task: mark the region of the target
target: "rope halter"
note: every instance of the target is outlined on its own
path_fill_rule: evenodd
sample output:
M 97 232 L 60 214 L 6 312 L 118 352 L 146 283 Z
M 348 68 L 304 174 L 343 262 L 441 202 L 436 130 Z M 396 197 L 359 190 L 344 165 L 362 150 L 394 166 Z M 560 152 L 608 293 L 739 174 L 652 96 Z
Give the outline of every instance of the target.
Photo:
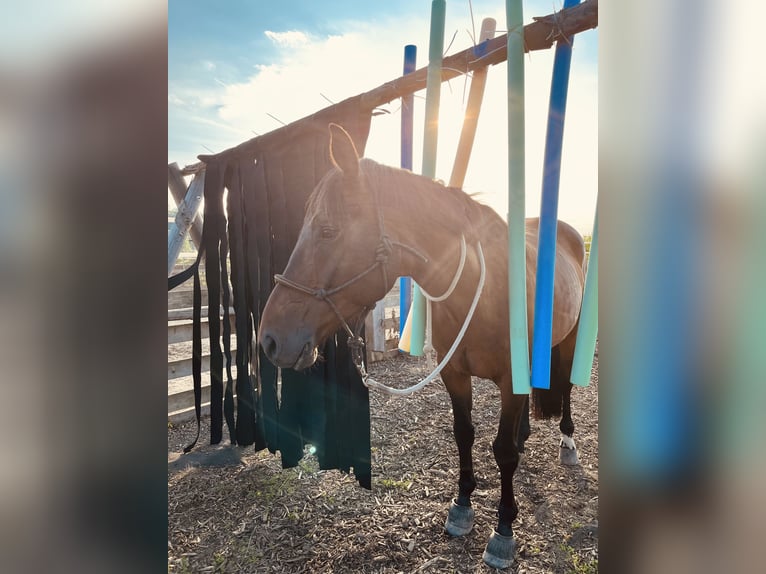
M 355 329 L 351 328 L 330 297 L 357 282 L 380 267 L 383 283 L 383 297 L 389 289 L 387 264 L 395 246 L 408 251 L 426 263 L 430 260 L 416 248 L 394 241 L 386 234 L 382 212 L 379 207 L 376 194 L 371 190 L 375 212 L 377 216 L 380 238 L 374 252 L 374 262 L 365 269 L 339 285 L 334 287 L 322 287 L 312 288 L 288 278 L 281 274 L 276 274 L 274 278 L 276 283 L 293 289 L 311 296 L 328 304 L 339 320 L 344 330 L 349 336 L 348 344 L 355 364 L 363 378 L 367 375 L 363 363 L 363 352 L 364 340 L 360 335 L 366 313 L 372 308 L 364 306 Z

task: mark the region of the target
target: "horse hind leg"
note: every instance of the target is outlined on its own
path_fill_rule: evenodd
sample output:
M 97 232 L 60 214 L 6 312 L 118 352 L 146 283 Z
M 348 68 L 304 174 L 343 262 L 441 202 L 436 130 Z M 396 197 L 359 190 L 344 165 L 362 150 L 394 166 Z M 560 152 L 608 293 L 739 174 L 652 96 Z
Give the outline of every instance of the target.
M 575 427 L 571 417 L 571 411 L 570 400 L 572 384 L 567 381 L 567 387 L 564 392 L 563 401 L 563 412 L 559 427 L 561 432 L 561 438 L 559 452 L 561 464 L 570 466 L 579 465 L 579 460 L 577 450 L 573 436 Z
M 442 371 L 442 378 L 451 398 L 454 418 L 453 429 L 458 451 L 460 470 L 458 484 L 458 497 L 452 501 L 445 524 L 446 531 L 453 536 L 463 536 L 473 529 L 474 511 L 471 505 L 470 497 L 476 486 L 472 457 L 472 448 L 474 441 L 475 433 L 471 418 L 472 402 L 472 392 L 470 375 L 458 373 L 448 367 Z
M 531 435 L 531 429 L 529 415 L 530 417 L 530 412 L 529 397 L 527 397 L 524 404 L 524 409 L 521 417 L 517 439 L 517 450 L 520 456 L 520 461 L 523 460 L 523 456 L 525 452 L 525 444 L 527 440 Z
M 502 408 L 500 422 L 496 438 L 493 443 L 493 452 L 500 471 L 501 481 L 501 495 L 498 510 L 498 526 L 492 534 L 483 553 L 484 562 L 495 568 L 507 568 L 513 561 L 515 547 L 512 524 L 518 513 L 513 490 L 513 476 L 519 462 L 519 454 L 517 450 L 517 441 L 520 422 L 523 413 L 526 397 L 513 394 L 509 375 L 497 384 L 501 391 Z
M 533 388 L 532 393 L 532 402 L 535 419 L 548 419 L 561 416 L 559 427 L 561 432 L 561 438 L 559 444 L 559 461 L 565 465 L 575 465 L 579 464 L 576 447 L 573 439 L 574 425 L 571 415 L 571 405 L 570 401 L 572 385 L 570 381 L 571 371 L 576 335 L 576 330 L 564 341 L 552 349 L 551 354 L 550 384 L 549 389 Z
M 579 458 L 573 436 L 575 428 L 571 413 L 571 393 L 573 385 L 570 381 L 576 340 L 576 328 L 560 345 L 560 363 L 557 370 L 558 381 L 556 383 L 561 390 L 562 400 L 562 416 L 559 426 L 561 433 L 561 437 L 559 449 L 559 456 L 561 464 L 569 466 L 579 465 Z

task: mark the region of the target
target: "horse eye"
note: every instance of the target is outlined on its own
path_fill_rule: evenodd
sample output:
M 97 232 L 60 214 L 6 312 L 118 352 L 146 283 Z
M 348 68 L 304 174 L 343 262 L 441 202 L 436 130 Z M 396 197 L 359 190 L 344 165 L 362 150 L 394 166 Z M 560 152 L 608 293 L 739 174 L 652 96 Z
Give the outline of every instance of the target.
M 337 235 L 337 230 L 332 227 L 324 226 L 321 230 L 320 235 L 322 239 L 334 239 Z

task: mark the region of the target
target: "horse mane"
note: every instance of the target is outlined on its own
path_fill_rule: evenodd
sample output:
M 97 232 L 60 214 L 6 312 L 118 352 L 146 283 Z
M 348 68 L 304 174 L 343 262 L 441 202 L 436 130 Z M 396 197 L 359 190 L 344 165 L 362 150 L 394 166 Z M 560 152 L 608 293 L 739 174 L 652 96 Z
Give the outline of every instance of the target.
M 448 227 L 452 231 L 459 227 L 465 233 L 467 240 L 471 237 L 480 238 L 503 235 L 507 232 L 506 223 L 492 208 L 478 201 L 475 194 L 469 194 L 459 188 L 447 186 L 442 183 L 406 170 L 381 164 L 369 158 L 361 158 L 360 163 L 360 171 L 378 191 L 378 201 L 392 202 L 401 209 L 433 214 L 435 222 Z M 305 213 L 307 220 L 323 214 L 331 214 L 342 217 L 346 215 L 346 198 L 337 192 L 335 186 L 326 184 L 338 172 L 337 168 L 332 168 L 322 178 L 307 200 Z M 434 201 L 434 194 L 438 195 L 438 201 Z
M 426 210 L 432 213 L 441 211 L 445 222 L 456 217 L 464 224 L 466 224 L 476 232 L 498 225 L 505 226 L 505 221 L 490 207 L 476 200 L 477 194 L 469 194 L 459 188 L 447 186 L 441 182 L 416 174 L 411 171 L 384 165 L 364 157 L 361 161 L 362 172 L 385 189 L 386 200 L 392 200 L 403 208 L 417 210 Z M 433 203 L 431 193 L 417 193 L 417 188 L 427 192 L 434 191 L 440 194 L 440 201 Z

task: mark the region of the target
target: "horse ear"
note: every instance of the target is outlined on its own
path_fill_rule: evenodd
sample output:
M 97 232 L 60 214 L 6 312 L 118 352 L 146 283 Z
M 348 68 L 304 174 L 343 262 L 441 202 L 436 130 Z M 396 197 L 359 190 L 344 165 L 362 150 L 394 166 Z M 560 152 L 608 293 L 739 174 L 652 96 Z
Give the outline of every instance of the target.
M 359 166 L 359 157 L 353 141 L 347 131 L 339 125 L 334 123 L 329 123 L 330 141 L 330 158 L 333 164 L 345 174 L 355 176 L 358 174 Z

